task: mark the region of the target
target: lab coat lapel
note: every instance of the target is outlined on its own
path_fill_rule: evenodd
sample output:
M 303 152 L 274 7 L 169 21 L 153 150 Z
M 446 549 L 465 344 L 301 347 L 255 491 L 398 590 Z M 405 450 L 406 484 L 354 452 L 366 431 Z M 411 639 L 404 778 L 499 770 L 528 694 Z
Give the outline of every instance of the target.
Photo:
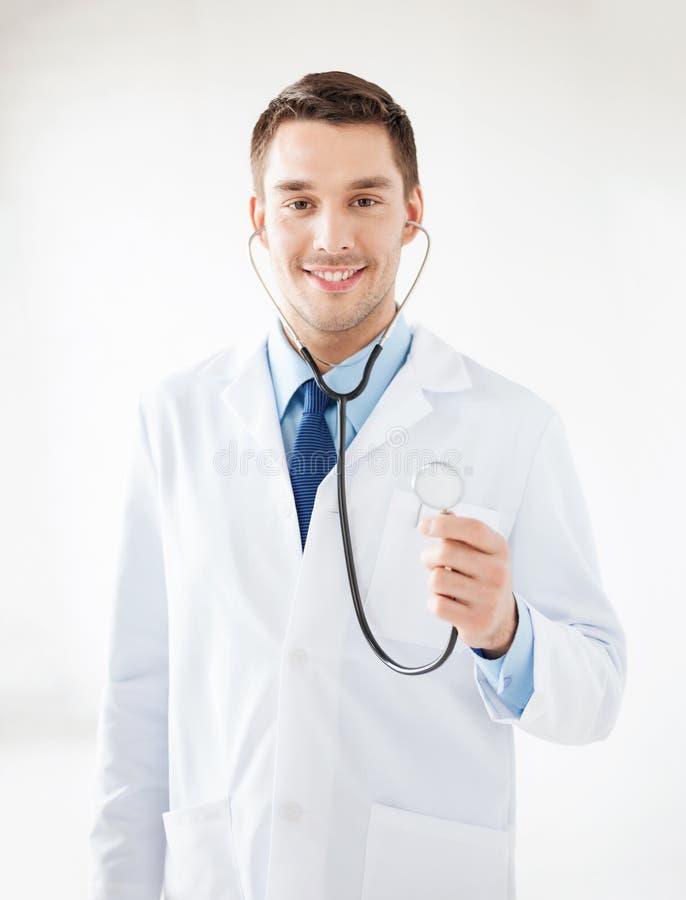
M 221 392 L 221 398 L 254 440 L 258 456 L 255 462 L 258 471 L 268 472 L 271 477 L 251 479 L 251 504 L 257 504 L 258 509 L 276 511 L 280 522 L 279 527 L 263 529 L 261 540 L 268 557 L 281 559 L 283 585 L 296 585 L 302 552 L 298 520 L 268 360 L 265 337 L 259 343 L 238 366 L 231 381 Z
M 376 447 L 393 438 L 396 428 L 408 429 L 434 410 L 425 395 L 425 391 L 444 392 L 459 391 L 471 387 L 471 380 L 461 354 L 445 343 L 423 324 L 416 322 L 408 358 L 392 380 L 346 451 L 346 463 L 360 460 Z M 262 448 L 275 454 L 270 463 L 278 464 L 281 470 L 287 473 L 285 453 L 266 353 L 266 340 L 264 337 L 249 354 L 230 383 L 222 391 L 222 398 L 232 409 Z
M 254 438 L 260 448 L 274 454 L 269 460 L 270 466 L 278 466 L 280 475 L 288 476 L 284 445 L 269 368 L 266 347 L 266 337 L 258 345 L 243 362 L 232 380 L 221 392 L 222 399 L 231 408 Z
M 420 323 L 414 322 L 413 338 L 406 362 L 395 375 L 360 430 L 346 450 L 346 468 L 354 473 L 360 460 L 388 441 L 392 448 L 401 441 L 411 443 L 411 428 L 435 411 L 425 392 L 455 392 L 471 387 L 471 380 L 461 354 Z M 277 475 L 283 503 L 293 502 L 287 461 L 268 363 L 265 337 L 247 355 L 237 368 L 234 377 L 221 393 L 221 397 L 253 437 L 259 450 L 269 453 L 268 465 Z M 333 508 L 336 504 L 336 466 L 326 474 L 319 487 L 316 503 Z M 288 543 L 300 546 L 296 520 L 292 520 Z
M 446 344 L 421 323 L 414 323 L 413 338 L 407 360 L 394 377 L 346 451 L 346 465 L 358 462 L 380 445 L 388 441 L 392 447 L 405 438 L 403 434 L 434 410 L 424 391 L 445 392 L 459 391 L 471 387 L 471 380 L 461 354 Z

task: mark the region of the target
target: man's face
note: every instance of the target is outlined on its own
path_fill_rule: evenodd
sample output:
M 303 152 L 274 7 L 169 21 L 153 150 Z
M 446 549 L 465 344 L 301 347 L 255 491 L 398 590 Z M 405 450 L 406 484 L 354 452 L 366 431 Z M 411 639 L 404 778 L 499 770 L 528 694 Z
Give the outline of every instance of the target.
M 261 237 L 269 250 L 274 275 L 286 300 L 309 326 L 324 333 L 353 329 L 376 310 L 388 320 L 395 309 L 395 280 L 402 246 L 414 237 L 417 230 L 404 224 L 408 218 L 420 222 L 422 213 L 421 189 L 417 187 L 405 204 L 402 177 L 392 157 L 392 145 L 384 127 L 375 123 L 337 125 L 316 121 L 286 121 L 279 126 L 269 147 L 264 174 L 265 202 L 263 208 L 251 197 L 251 216 L 255 227 L 267 226 Z M 348 279 L 332 282 L 314 273 L 334 268 L 342 271 L 361 270 Z

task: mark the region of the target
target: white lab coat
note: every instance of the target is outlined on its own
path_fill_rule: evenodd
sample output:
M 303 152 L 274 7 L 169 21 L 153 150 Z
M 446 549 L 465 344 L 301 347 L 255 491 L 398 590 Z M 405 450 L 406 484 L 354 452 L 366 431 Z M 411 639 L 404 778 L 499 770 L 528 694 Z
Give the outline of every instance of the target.
M 588 515 L 560 417 L 535 394 L 454 349 L 417 321 L 410 353 L 347 451 L 349 514 L 358 579 L 371 627 L 391 656 L 410 666 L 436 659 L 446 644 L 451 627 L 428 610 L 428 571 L 418 557 L 428 538 L 414 528 L 420 516 L 433 514 L 410 490 L 416 466 L 433 458 L 447 459 L 461 467 L 467 489 L 455 512 L 480 518 L 509 540 L 514 593 L 530 607 L 534 636 L 534 691 L 520 719 L 515 718 L 483 676 L 472 650 L 459 639 L 449 662 L 429 674 L 409 677 L 390 670 L 372 653 L 358 626 L 348 586 L 338 517 L 335 467 L 320 484 L 303 553 L 263 340 L 244 354 L 231 347 L 142 391 L 120 551 L 98 732 L 96 812 L 90 837 L 92 865 L 90 900 L 158 900 L 163 880 L 165 900 L 453 900 L 457 897 L 514 900 L 515 764 L 512 725 L 548 741 L 578 745 L 606 739 L 617 719 L 626 677 L 625 634 L 603 590 Z

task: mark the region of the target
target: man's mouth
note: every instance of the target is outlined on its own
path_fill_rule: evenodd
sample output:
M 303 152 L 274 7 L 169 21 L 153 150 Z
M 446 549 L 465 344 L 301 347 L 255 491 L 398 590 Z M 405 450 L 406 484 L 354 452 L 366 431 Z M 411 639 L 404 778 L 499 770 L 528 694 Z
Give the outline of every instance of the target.
M 343 269 L 336 270 L 332 269 L 317 269 L 313 267 L 312 269 L 302 269 L 308 280 L 321 290 L 328 292 L 333 292 L 346 291 L 350 290 L 358 284 L 366 267 Z

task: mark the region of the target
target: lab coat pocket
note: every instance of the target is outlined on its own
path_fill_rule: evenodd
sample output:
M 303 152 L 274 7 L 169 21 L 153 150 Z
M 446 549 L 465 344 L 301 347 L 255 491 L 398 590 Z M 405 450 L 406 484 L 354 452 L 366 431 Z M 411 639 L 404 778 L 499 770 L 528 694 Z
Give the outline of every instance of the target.
M 438 514 L 438 510 L 422 504 L 414 492 L 396 488 L 392 495 L 376 562 L 365 601 L 365 611 L 374 634 L 382 638 L 443 650 L 447 644 L 451 633 L 450 624 L 434 615 L 428 605 L 431 592 L 429 581 L 430 571 L 420 559 L 421 551 L 435 541 L 435 537 L 423 535 L 416 527 L 420 519 Z M 497 531 L 500 521 L 500 511 L 482 506 L 460 502 L 451 509 L 456 515 L 477 518 Z M 466 645 L 459 639 L 453 653 L 466 649 Z
M 197 805 L 164 812 L 162 816 L 167 840 L 164 876 L 164 900 L 244 900 L 236 861 L 233 841 L 230 802 L 229 796 L 217 800 Z
M 511 900 L 514 896 L 514 830 L 491 828 L 422 814 L 373 802 L 367 836 L 363 883 L 361 900 L 416 900 L 421 897 L 437 900 L 455 900 L 462 897 L 472 900 Z

